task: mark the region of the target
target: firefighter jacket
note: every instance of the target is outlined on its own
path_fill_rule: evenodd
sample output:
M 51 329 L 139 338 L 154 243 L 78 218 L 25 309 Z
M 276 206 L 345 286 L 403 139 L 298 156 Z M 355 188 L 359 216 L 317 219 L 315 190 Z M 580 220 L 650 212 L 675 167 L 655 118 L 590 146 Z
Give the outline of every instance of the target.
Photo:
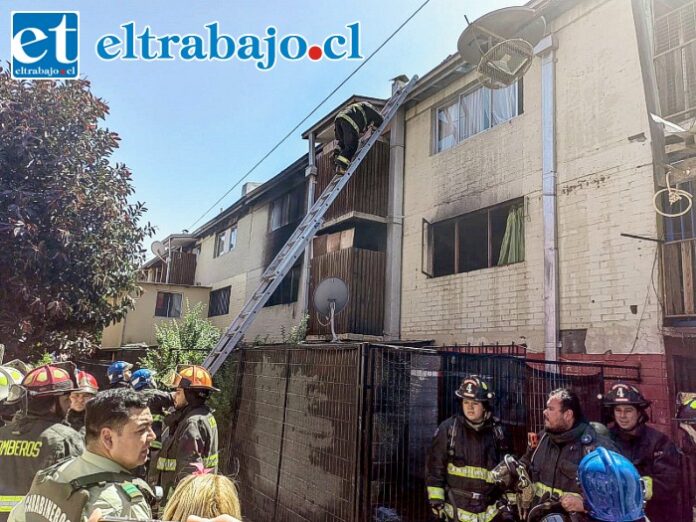
M 343 119 L 351 125 L 359 135 L 364 133 L 370 124 L 376 127 L 382 124 L 383 118 L 379 111 L 368 102 L 358 102 L 350 105 L 340 112 L 335 119 Z
M 79 455 L 83 450 L 83 441 L 81 436 L 72 428 L 61 423 L 60 419 L 21 413 L 15 417 L 13 421 L 0 429 L 0 521 L 5 522 L 10 511 L 28 492 L 35 474 L 40 470 L 50 466 L 64 458 Z
M 85 432 L 85 417 L 86 411 L 84 410 L 80 412 L 70 409 L 66 416 L 65 423 L 81 434 L 84 438 Z
M 679 453 L 674 443 L 664 434 L 644 424 L 640 424 L 633 432 L 626 432 L 615 425 L 610 428 L 611 437 L 621 453 L 632 462 L 646 483 L 646 514 L 651 522 L 672 522 L 679 519 L 679 503 L 676 498 L 680 488 L 680 479 L 681 475 Z
M 165 427 L 162 437 L 162 447 L 151 471 L 150 482 L 163 487 L 164 499 L 168 499 L 173 489 L 180 480 L 195 470 L 193 464 L 200 463 L 206 468 L 212 468 L 216 473 L 218 466 L 218 434 L 216 420 L 208 406 L 201 405 L 196 407 L 188 406 L 182 410 L 168 416 L 165 420 Z
M 153 423 L 152 428 L 157 438 L 150 443 L 151 449 L 156 450 L 161 448 L 163 425 L 163 421 L 167 410 L 174 407 L 173 397 L 171 392 L 167 392 L 152 388 L 148 388 L 141 391 L 147 398 L 149 408 L 152 415 Z
M 458 519 L 463 522 L 489 522 L 499 513 L 495 503 L 504 493 L 495 485 L 491 470 L 503 459 L 507 446 L 507 438 L 499 421 L 492 417 L 486 420 L 481 427 L 473 427 L 462 414 L 457 414 L 444 421 L 438 428 L 433 439 L 426 463 L 426 484 L 430 501 L 444 501 L 446 512 L 451 520 L 454 511 L 451 502 L 453 496 L 458 508 Z M 447 494 L 447 489 L 451 490 L 451 494 Z
M 598 447 L 604 447 L 610 450 L 617 451 L 616 447 L 609 438 L 599 435 L 587 421 L 580 421 L 574 428 L 562 433 L 541 432 L 538 437 L 539 443 L 535 449 L 529 448 L 521 461 L 527 468 L 533 485 L 536 501 L 547 494 L 560 498 L 565 494 L 581 495 L 581 490 L 577 480 L 577 472 L 579 464 L 583 457 Z
M 65 460 L 37 474 L 25 499 L 17 505 L 10 515 L 9 522 L 46 522 L 44 521 L 86 522 L 90 514 L 97 508 L 101 510 L 103 516 L 112 516 L 146 520 L 152 517 L 149 501 L 153 496 L 149 486 L 143 481 L 135 477 L 115 462 L 107 458 L 85 450 L 80 456 Z

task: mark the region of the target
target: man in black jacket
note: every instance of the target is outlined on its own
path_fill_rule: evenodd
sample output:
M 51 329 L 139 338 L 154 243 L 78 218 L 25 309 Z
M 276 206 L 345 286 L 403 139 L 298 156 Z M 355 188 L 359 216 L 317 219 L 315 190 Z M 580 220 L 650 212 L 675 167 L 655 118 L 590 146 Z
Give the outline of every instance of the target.
M 383 123 L 383 118 L 380 112 L 368 102 L 364 101 L 351 104 L 339 113 L 336 117 L 334 123 L 335 136 L 338 142 L 338 148 L 334 153 L 335 157 L 336 175 L 342 175 L 346 171 L 358 147 L 360 138 L 367 130 L 371 126 L 378 127 Z
M 435 434 L 426 463 L 426 483 L 431 510 L 439 517 L 446 515 L 449 520 L 475 520 L 479 522 L 486 522 L 499 518 L 500 513 L 496 503 L 504 493 L 496 486 L 491 470 L 502 460 L 509 443 L 500 423 L 492 414 L 491 401 L 494 395 L 488 383 L 476 376 L 470 376 L 463 380 L 455 394 L 460 401 L 460 408 L 455 414 L 440 425 Z M 457 516 L 453 515 L 456 508 L 451 504 L 456 504 Z
M 680 467 L 679 454 L 675 444 L 664 434 L 647 425 L 648 417 L 646 410 L 650 404 L 637 387 L 627 383 L 620 382 L 615 384 L 603 399 L 603 406 L 611 409 L 613 423 L 609 426 L 611 437 L 622 455 L 629 459 L 637 469 L 646 485 L 646 514 L 651 522 L 673 522 L 679 518 Z
M 583 457 L 598 447 L 602 447 L 617 451 L 610 439 L 598 434 L 585 418 L 577 394 L 568 389 L 560 388 L 550 393 L 544 413 L 544 429 L 537 438 L 539 442 L 535 447 L 529 447 L 521 462 L 526 466 L 534 488 L 535 503 L 539 503 L 543 499 L 552 497 L 560 500 L 561 506 L 568 512 L 584 512 L 584 505 L 580 487 L 577 481 L 578 466 Z

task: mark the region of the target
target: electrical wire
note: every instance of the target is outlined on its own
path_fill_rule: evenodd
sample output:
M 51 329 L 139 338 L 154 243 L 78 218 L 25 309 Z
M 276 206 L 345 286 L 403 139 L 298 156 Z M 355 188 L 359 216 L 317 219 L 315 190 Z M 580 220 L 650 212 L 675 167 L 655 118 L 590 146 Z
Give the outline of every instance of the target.
M 327 95 L 298 123 L 239 179 L 236 183 L 219 198 L 188 228 L 192 229 L 198 223 L 239 185 L 243 181 L 250 175 L 293 134 L 328 100 L 356 74 L 363 67 L 412 19 L 432 0 L 426 0 L 402 23 L 366 58 L 343 80 Z

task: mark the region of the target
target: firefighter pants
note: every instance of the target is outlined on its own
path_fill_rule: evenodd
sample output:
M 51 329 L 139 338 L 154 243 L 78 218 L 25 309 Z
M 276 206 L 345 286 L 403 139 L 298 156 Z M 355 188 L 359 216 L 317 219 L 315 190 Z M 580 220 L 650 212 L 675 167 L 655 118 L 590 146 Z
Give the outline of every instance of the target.
M 354 155 L 358 147 L 359 141 L 359 135 L 355 128 L 348 122 L 341 118 L 337 118 L 334 123 L 335 127 L 335 135 L 338 142 L 338 150 L 335 156 L 335 163 L 340 166 L 347 167 Z

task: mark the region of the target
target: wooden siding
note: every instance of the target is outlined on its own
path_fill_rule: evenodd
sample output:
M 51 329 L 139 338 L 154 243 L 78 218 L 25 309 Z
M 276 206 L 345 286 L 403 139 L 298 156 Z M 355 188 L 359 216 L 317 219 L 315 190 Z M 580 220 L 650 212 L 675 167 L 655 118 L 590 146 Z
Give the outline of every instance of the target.
M 312 261 L 310 285 L 310 296 L 321 281 L 329 277 L 339 277 L 349 286 L 349 302 L 346 308 L 336 316 L 336 332 L 343 335 L 344 333 L 383 336 L 385 274 L 385 253 L 355 248 L 347 248 L 316 257 Z M 321 325 L 313 304 L 310 298 L 310 308 L 309 335 L 330 335 L 330 325 Z M 321 322 L 326 323 L 327 319 L 322 317 Z
M 169 280 L 169 284 L 182 285 L 194 285 L 196 268 L 196 256 L 194 253 L 180 252 L 173 252 Z M 157 264 L 147 269 L 143 275 L 143 280 L 148 282 L 161 283 L 166 283 L 167 269 L 166 263 L 158 262 Z
M 694 249 L 696 242 L 695 238 L 679 241 L 665 243 L 662 247 L 664 302 L 665 317 L 679 318 L 696 317 L 694 277 L 696 256 Z
M 325 221 L 329 221 L 353 212 L 359 212 L 386 218 L 387 212 L 389 157 L 389 144 L 382 142 L 377 142 L 367 156 L 342 192 L 330 207 L 325 217 Z M 324 191 L 334 174 L 334 167 L 332 153 L 320 154 L 317 158 L 317 166 L 318 170 L 316 192 L 317 197 Z

